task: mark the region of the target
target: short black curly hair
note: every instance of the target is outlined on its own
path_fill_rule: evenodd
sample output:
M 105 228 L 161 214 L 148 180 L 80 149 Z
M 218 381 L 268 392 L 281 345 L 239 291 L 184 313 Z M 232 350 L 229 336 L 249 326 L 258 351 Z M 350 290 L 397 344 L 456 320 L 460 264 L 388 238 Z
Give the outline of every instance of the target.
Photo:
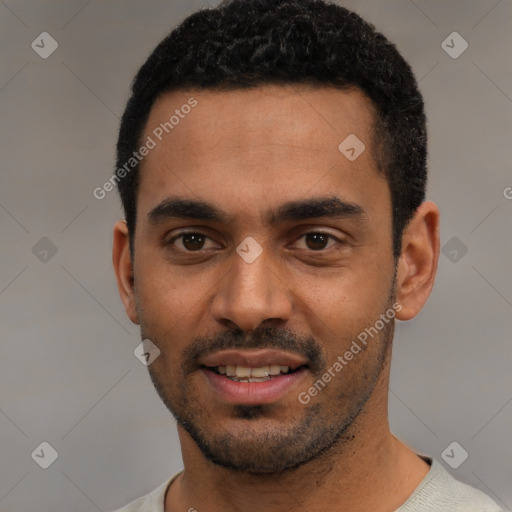
M 424 198 L 427 178 L 426 160 L 427 154 L 426 120 L 423 100 L 411 68 L 391 42 L 355 13 L 327 0 L 226 0 L 216 8 L 201 10 L 189 16 L 158 45 L 136 75 L 121 123 L 117 147 L 117 169 L 122 168 L 141 144 L 141 138 L 151 109 L 156 99 L 164 93 L 176 90 L 197 89 L 214 89 L 222 91 L 255 87 L 267 84 L 302 84 L 334 87 L 342 90 L 356 87 L 365 93 L 374 107 L 373 153 L 379 172 L 383 172 L 390 188 L 393 216 L 393 252 L 395 259 L 400 255 L 403 230 Z M 130 235 L 130 247 L 133 252 L 139 164 L 117 183 Z

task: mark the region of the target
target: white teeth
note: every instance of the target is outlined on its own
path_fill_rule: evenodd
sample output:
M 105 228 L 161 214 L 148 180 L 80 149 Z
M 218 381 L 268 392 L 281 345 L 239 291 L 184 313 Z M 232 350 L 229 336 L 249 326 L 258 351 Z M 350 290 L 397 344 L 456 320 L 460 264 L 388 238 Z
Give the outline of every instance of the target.
M 281 366 L 279 365 L 270 365 L 269 368 L 269 373 L 272 375 L 278 375 L 281 371 Z
M 263 366 L 265 367 L 251 368 L 251 377 L 257 377 L 255 378 L 262 377 L 267 377 L 269 374 L 269 366 Z
M 247 378 L 251 376 L 251 369 L 252 368 L 239 365 L 235 366 L 235 376 L 241 378 Z
M 218 366 L 217 370 L 219 374 L 242 379 L 248 379 L 248 382 L 253 382 L 260 381 L 260 379 L 267 380 L 269 376 L 275 376 L 281 374 L 287 374 L 290 370 L 289 366 L 273 365 L 269 365 L 253 368 L 240 365 L 226 365 L 224 366 Z

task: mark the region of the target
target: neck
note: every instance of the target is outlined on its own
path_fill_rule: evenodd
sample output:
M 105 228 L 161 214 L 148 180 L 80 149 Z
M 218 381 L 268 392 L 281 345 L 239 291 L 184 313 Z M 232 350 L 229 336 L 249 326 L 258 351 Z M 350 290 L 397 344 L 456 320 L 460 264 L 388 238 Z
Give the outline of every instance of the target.
M 371 510 L 375 512 L 394 512 L 410 495 L 428 472 L 429 466 L 390 432 L 387 417 L 387 377 L 385 386 L 377 385 L 365 408 L 352 424 L 342 439 L 325 454 L 299 467 L 276 474 L 253 474 L 236 472 L 213 464 L 204 457 L 188 434 L 180 426 L 179 431 L 185 470 L 170 488 L 166 498 L 166 511 L 187 510 L 218 512 L 229 510 L 236 512 L 283 512 L 295 510 L 307 510 L 311 512 L 339 512 L 343 511 L 360 512 Z

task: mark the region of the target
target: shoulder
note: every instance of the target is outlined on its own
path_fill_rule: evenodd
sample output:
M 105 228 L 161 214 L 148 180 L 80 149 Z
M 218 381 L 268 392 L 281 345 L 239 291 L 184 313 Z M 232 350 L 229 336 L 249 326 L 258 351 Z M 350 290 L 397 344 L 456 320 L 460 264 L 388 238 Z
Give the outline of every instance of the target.
M 164 505 L 166 492 L 171 483 L 182 473 L 179 472 L 148 494 L 115 511 L 116 512 L 164 512 Z
M 432 459 L 431 469 L 412 495 L 396 512 L 436 512 L 440 510 L 448 512 L 502 512 L 502 510 L 492 499 L 482 492 L 457 480 L 448 473 L 441 464 Z

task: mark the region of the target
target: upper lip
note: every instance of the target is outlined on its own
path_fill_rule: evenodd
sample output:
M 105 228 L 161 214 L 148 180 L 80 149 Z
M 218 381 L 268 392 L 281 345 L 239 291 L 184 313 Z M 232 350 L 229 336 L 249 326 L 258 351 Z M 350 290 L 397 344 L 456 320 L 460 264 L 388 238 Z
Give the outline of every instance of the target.
M 292 370 L 307 364 L 307 359 L 297 354 L 276 350 L 261 349 L 257 350 L 225 350 L 214 353 L 202 358 L 199 362 L 202 366 L 213 367 L 231 365 L 235 366 L 260 367 L 268 365 L 273 365 L 288 366 Z

